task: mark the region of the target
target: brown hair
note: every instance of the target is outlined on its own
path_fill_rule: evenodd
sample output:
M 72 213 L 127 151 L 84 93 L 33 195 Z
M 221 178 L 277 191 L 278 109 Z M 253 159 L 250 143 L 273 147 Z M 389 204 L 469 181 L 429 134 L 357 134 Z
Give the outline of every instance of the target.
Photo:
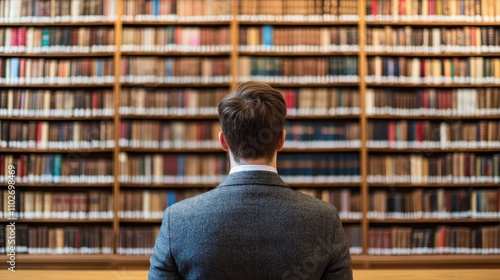
M 282 94 L 267 84 L 258 82 L 246 82 L 241 84 L 231 93 L 223 98 L 218 107 L 219 119 L 226 141 L 233 155 L 236 162 L 238 162 L 242 159 L 249 159 L 264 158 L 270 162 L 277 148 L 284 126 L 286 114 L 286 105 Z

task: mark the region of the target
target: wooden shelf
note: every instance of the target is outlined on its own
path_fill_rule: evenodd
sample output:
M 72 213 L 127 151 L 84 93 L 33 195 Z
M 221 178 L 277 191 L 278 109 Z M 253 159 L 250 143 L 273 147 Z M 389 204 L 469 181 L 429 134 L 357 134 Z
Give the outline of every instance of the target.
M 77 219 L 79 218 L 71 219 L 57 219 L 53 218 L 47 219 L 39 218 L 41 219 L 31 219 L 19 218 L 15 221 L 21 223 L 73 223 L 83 223 L 87 224 L 98 223 L 112 223 L 114 219 Z
M 80 183 L 17 183 L 17 181 L 15 185 L 16 187 L 31 188 L 90 188 L 88 189 L 97 188 L 108 188 L 113 187 L 113 183 L 90 183 L 86 184 Z
M 124 82 L 126 83 L 120 83 L 122 87 L 136 87 L 141 86 L 139 87 L 148 89 L 167 88 L 180 88 L 193 87 L 197 88 L 210 87 L 220 87 L 227 88 L 229 87 L 229 83 L 130 83 Z
M 427 224 L 425 223 L 434 224 L 449 224 L 451 223 L 456 224 L 479 223 L 497 223 L 500 221 L 497 219 L 490 219 L 468 218 L 461 219 L 449 218 L 444 219 L 369 219 L 368 222 L 375 224 L 401 224 L 405 223 L 418 224 Z
M 0 120 L 13 120 L 40 121 L 83 121 L 104 120 L 113 120 L 114 116 L 100 116 L 78 117 L 75 116 L 63 117 L 41 116 L 0 116 Z
M 131 188 L 164 188 L 185 189 L 200 188 L 211 189 L 217 186 L 219 184 L 213 183 L 164 183 L 160 184 L 154 183 L 119 183 L 120 187 Z
M 474 187 L 472 188 L 477 188 L 486 187 L 484 188 L 493 187 L 498 187 L 498 183 L 368 183 L 370 187 L 385 187 L 416 188 L 416 187 L 421 188 L 469 188 Z
M 371 119 L 420 119 L 441 120 L 459 120 L 468 119 L 477 120 L 488 119 L 495 120 L 500 119 L 500 115 L 496 115 L 466 116 L 406 116 L 384 115 L 367 115 L 366 118 Z
M 112 153 L 114 150 L 114 148 L 77 148 L 59 149 L 49 148 L 45 149 L 37 148 L 24 149 L 20 148 L 0 148 L 0 153 Z
M 66 52 L 64 53 L 0 53 L 0 57 L 5 57 L 28 58 L 57 58 L 90 57 L 112 57 L 114 56 L 114 52 L 98 52 L 82 53 L 78 53 Z
M 186 21 L 188 20 L 184 21 L 183 20 L 179 21 L 159 21 L 154 20 L 150 21 L 145 20 L 143 21 L 138 21 L 132 20 L 134 21 L 123 20 L 125 21 L 122 21 L 123 26 L 160 26 L 162 27 L 170 25 L 183 26 L 223 26 L 228 25 L 232 22 L 230 21 Z
M 365 263 L 367 268 L 437 268 L 441 269 L 445 268 L 455 268 L 458 266 L 463 269 L 468 268 L 498 268 L 498 264 L 500 263 L 500 255 L 460 255 L 444 254 L 442 255 L 408 255 L 386 256 L 361 256 L 358 260 Z
M 284 56 L 312 56 L 316 57 L 329 56 L 357 56 L 359 53 L 359 51 L 329 51 L 325 52 L 305 51 L 296 52 L 292 51 L 279 52 L 275 51 L 258 51 L 254 52 L 250 51 L 238 51 L 239 55 L 252 56 L 271 56 L 275 57 Z
M 120 118 L 125 119 L 145 119 L 149 120 L 154 119 L 159 119 L 178 120 L 218 120 L 218 116 L 216 115 L 143 115 L 129 114 L 123 115 L 123 113 L 120 117 Z
M 500 84 L 495 84 L 479 83 L 475 84 L 469 83 L 459 83 L 439 84 L 417 83 L 386 83 L 366 82 L 367 87 L 400 87 L 423 88 L 484 88 L 495 88 L 500 87 Z
M 442 148 L 444 149 L 436 148 L 372 148 L 368 147 L 368 152 L 385 153 L 397 153 L 401 152 L 410 153 L 439 153 L 462 152 L 478 152 L 476 153 L 485 152 L 498 152 L 500 148 Z
M 419 21 L 421 22 L 415 21 L 401 21 L 403 20 L 395 21 L 375 20 L 371 21 L 366 21 L 367 27 L 376 26 L 387 26 L 385 25 L 394 26 L 422 26 L 426 27 L 441 26 L 446 27 L 469 26 L 489 26 L 496 27 L 500 26 L 500 23 L 496 21 L 487 22 L 479 21 L 475 22 L 463 21 Z
M 177 51 L 177 52 L 173 51 L 169 52 L 152 52 L 136 51 L 138 52 L 130 51 L 122 51 L 121 54 L 123 56 L 201 56 L 199 55 L 208 56 L 228 56 L 230 55 L 230 51 L 191 51 L 181 52 Z
M 115 25 L 115 21 L 104 21 L 86 22 L 88 21 L 76 22 L 73 21 L 69 22 L 4 22 L 0 23 L 0 27 L 20 26 L 41 27 L 60 27 L 64 26 L 73 27 L 83 27 L 87 26 L 91 27 L 93 26 L 100 27 L 105 26 L 112 27 Z
M 111 88 L 115 85 L 113 84 L 107 83 L 103 83 L 101 84 L 21 84 L 23 85 L 17 84 L 0 84 L 0 88 L 6 88 L 10 89 L 19 88 L 27 88 L 48 89 L 58 89 L 69 88 L 73 89 L 78 88 L 105 88 L 103 87 Z
M 267 20 L 263 21 L 237 20 L 239 25 L 268 25 L 291 26 L 350 26 L 354 26 L 358 25 L 358 21 L 301 21 L 277 21 Z
M 410 52 L 412 53 L 404 52 L 375 52 L 367 51 L 366 54 L 368 56 L 399 56 L 399 57 L 403 56 L 414 57 L 499 57 L 500 53 L 496 52 L 488 52 L 482 53 L 472 52 L 468 53 L 456 52 L 446 52 L 434 53 L 430 53 Z
M 123 152 L 148 153 L 220 153 L 225 152 L 220 148 L 167 148 L 138 148 L 126 147 L 122 147 L 119 149 Z

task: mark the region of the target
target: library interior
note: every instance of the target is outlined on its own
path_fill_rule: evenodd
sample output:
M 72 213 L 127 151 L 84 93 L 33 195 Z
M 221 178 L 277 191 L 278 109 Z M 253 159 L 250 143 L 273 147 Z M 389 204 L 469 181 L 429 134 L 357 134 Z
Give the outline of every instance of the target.
M 287 106 L 285 145 L 278 155 L 277 172 L 291 188 L 336 206 L 349 244 L 354 279 L 500 279 L 500 0 L 0 0 L 0 218 L 0 279 L 106 279 L 127 280 L 147 278 L 151 256 L 166 207 L 216 188 L 230 172 L 228 155 L 219 145 L 218 103 L 242 82 L 254 81 L 267 83 L 282 94 Z

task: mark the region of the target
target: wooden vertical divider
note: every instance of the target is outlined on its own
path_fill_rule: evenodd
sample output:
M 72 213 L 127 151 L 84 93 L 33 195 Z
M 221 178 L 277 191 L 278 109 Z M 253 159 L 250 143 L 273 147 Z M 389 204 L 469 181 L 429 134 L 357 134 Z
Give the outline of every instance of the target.
M 231 73 L 231 77 L 230 92 L 237 86 L 238 82 L 238 57 L 239 53 L 238 49 L 239 39 L 239 27 L 237 18 L 238 14 L 239 0 L 231 0 L 231 5 L 232 17 L 230 25 L 231 43 L 232 48 L 231 50 L 230 63 L 231 67 L 230 69 Z
M 361 143 L 360 160 L 361 182 L 361 195 L 362 211 L 361 230 L 363 255 L 367 255 L 368 249 L 368 222 L 367 213 L 369 209 L 369 200 L 367 176 L 368 159 L 366 142 L 367 140 L 367 127 L 366 102 L 366 85 L 365 78 L 367 69 L 365 45 L 366 45 L 366 21 L 365 17 L 366 9 L 366 0 L 358 0 L 358 43 L 359 47 L 358 62 L 359 90 L 361 112 L 360 117 Z
M 119 218 L 118 214 L 120 210 L 120 193 L 119 172 L 120 174 L 119 165 L 119 159 L 120 149 L 119 145 L 120 131 L 120 115 L 119 111 L 120 105 L 120 93 L 121 89 L 120 80 L 121 51 L 122 31 L 122 8 L 123 0 L 116 0 L 116 18 L 114 27 L 115 35 L 115 43 L 114 66 L 114 71 L 115 77 L 113 91 L 114 89 L 114 130 L 115 144 L 113 158 L 114 181 L 113 188 L 113 201 L 114 205 L 113 226 L 113 232 L 114 234 L 113 239 L 114 245 L 113 252 L 115 256 L 117 254 L 119 230 Z

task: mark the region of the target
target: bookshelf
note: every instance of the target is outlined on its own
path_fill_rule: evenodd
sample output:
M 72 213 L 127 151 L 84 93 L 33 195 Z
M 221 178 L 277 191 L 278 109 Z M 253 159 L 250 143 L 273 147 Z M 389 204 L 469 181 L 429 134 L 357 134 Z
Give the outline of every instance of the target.
M 215 187 L 229 170 L 226 156 L 216 143 L 218 101 L 241 81 L 254 80 L 266 81 L 284 94 L 288 110 L 286 146 L 279 156 L 279 172 L 291 187 L 337 205 L 350 241 L 354 268 L 450 267 L 458 264 L 472 268 L 493 267 L 499 263 L 500 185 L 500 75 L 499 8 L 490 0 L 283 1 L 191 0 L 180 1 L 128 0 L 59 1 L 13 0 L 0 3 L 0 170 L 11 164 L 16 167 L 16 196 L 18 200 L 19 268 L 58 268 L 71 267 L 103 269 L 148 269 L 150 252 L 165 206 Z M 3 218 L 8 216 L 6 192 L 1 192 Z M 85 235 L 86 245 L 72 246 L 74 240 Z M 6 241 L 0 232 L 0 245 Z

